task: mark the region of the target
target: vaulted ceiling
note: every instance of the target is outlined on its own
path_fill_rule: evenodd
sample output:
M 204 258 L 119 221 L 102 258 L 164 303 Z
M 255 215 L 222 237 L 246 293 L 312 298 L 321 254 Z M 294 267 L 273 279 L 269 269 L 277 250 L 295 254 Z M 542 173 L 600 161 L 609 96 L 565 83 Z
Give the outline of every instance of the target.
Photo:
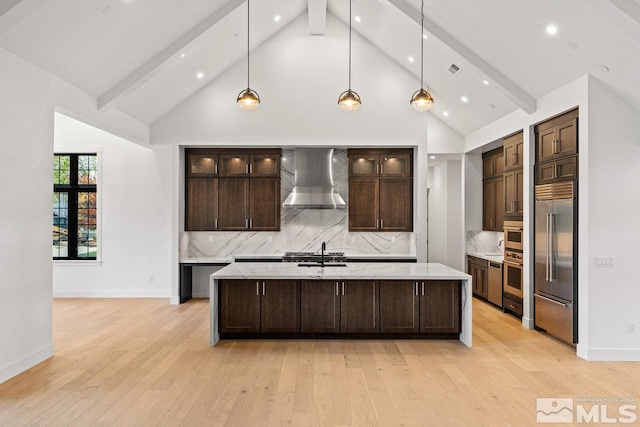
M 588 73 L 595 77 L 640 111 L 640 0 L 425 0 L 424 81 L 436 100 L 431 112 L 461 134 L 466 135 L 519 108 L 529 112 L 535 111 L 536 99 Z M 116 108 L 145 123 L 152 124 L 246 56 L 246 0 L 0 0 L 0 46 L 80 88 L 96 98 L 98 109 Z M 420 0 L 353 0 L 353 30 L 415 76 L 417 90 L 420 76 Z M 349 25 L 349 4 L 347 0 L 254 0 L 251 4 L 251 50 L 255 49 L 302 14 L 309 16 L 309 33 L 322 37 L 327 12 Z M 550 24 L 558 27 L 555 36 L 545 32 Z M 448 70 L 453 63 L 462 70 L 455 75 Z M 366 70 L 353 69 L 354 79 Z

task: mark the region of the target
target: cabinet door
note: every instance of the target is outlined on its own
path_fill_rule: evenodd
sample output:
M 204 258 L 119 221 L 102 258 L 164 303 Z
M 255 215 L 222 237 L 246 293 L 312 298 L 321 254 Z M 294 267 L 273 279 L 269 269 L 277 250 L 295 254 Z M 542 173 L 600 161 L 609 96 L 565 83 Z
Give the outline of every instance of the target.
M 504 194 L 504 179 L 501 177 L 493 180 L 494 184 L 495 198 L 495 231 L 499 231 L 502 232 L 504 228 L 505 201 Z
M 220 332 L 225 333 L 255 333 L 260 332 L 260 303 L 259 282 L 254 280 L 223 280 L 220 287 L 220 304 L 219 308 L 220 318 Z
M 340 333 L 340 301 L 341 283 L 333 281 L 320 281 L 302 280 L 301 285 L 301 332 L 306 333 Z
M 295 333 L 300 332 L 300 282 L 293 280 L 267 280 L 261 282 L 261 332 L 266 333 Z
M 578 149 L 578 134 L 577 119 L 573 119 L 560 124 L 556 128 L 557 141 L 555 145 L 555 158 L 561 158 L 576 154 Z
M 512 171 L 504 174 L 504 189 L 505 211 L 505 218 L 515 214 L 515 201 L 517 193 L 516 172 Z
M 495 153 L 494 158 L 494 176 L 498 177 L 502 175 L 504 171 L 505 162 L 504 159 L 504 149 L 500 149 Z
M 355 154 L 351 153 L 349 156 L 349 177 L 375 177 L 379 176 L 380 167 L 379 163 L 380 157 L 378 154 Z
M 411 154 L 385 154 L 380 156 L 380 175 L 386 177 L 411 177 L 412 175 Z
M 483 260 L 484 264 L 482 267 L 478 266 L 477 268 L 478 282 L 478 291 L 482 297 L 487 298 L 488 296 L 488 273 L 487 262 Z
M 349 179 L 349 231 L 377 231 L 379 220 L 379 213 L 378 209 L 379 203 L 379 178 Z
M 257 177 L 273 177 L 277 178 L 280 177 L 280 155 L 276 154 L 252 154 L 250 157 L 250 175 Z
M 185 231 L 199 231 L 216 230 L 218 214 L 218 178 L 187 178 L 187 187 L 185 217 Z
M 250 178 L 249 203 L 249 228 L 258 231 L 278 231 L 280 228 L 280 179 L 276 178 Z
M 380 216 L 379 229 L 382 231 L 404 231 L 408 232 L 412 231 L 412 183 L 411 179 L 392 179 L 380 178 L 379 183 L 380 192 L 379 207 Z
M 246 230 L 248 226 L 248 217 L 247 204 L 249 193 L 249 178 L 220 178 L 218 183 L 219 187 L 219 211 L 218 230 Z
M 495 183 L 493 179 L 488 179 L 483 181 L 483 230 L 488 231 L 495 231 L 497 226 L 496 221 L 496 214 L 495 210 L 496 204 L 496 200 Z
M 187 152 L 187 164 L 186 171 L 188 177 L 207 177 L 216 176 L 218 172 L 218 156 L 214 154 Z
M 514 212 L 517 217 L 522 218 L 523 214 L 524 198 L 524 173 L 523 169 L 519 169 L 514 171 L 515 177 L 515 185 Z
M 424 292 L 421 296 L 420 303 L 420 332 L 427 333 L 457 333 L 461 332 L 461 299 L 460 282 L 452 281 L 426 281 L 421 283 L 421 287 Z
M 504 148 L 503 150 L 504 156 L 503 160 L 504 170 L 511 170 L 511 169 L 523 167 L 524 146 L 523 137 L 523 133 L 519 133 L 504 140 Z
M 418 282 L 412 281 L 380 281 L 380 332 L 385 333 L 415 333 L 419 332 L 419 289 Z
M 249 154 L 219 154 L 219 166 L 218 168 L 219 176 L 223 177 L 228 177 L 247 176 L 249 171 Z
M 547 161 L 555 159 L 555 153 L 556 129 L 557 128 L 553 127 L 536 133 L 536 145 L 537 161 L 538 163 Z
M 375 333 L 379 332 L 379 300 L 378 283 L 375 281 L 361 281 L 349 280 L 341 283 L 341 332 L 348 333 Z

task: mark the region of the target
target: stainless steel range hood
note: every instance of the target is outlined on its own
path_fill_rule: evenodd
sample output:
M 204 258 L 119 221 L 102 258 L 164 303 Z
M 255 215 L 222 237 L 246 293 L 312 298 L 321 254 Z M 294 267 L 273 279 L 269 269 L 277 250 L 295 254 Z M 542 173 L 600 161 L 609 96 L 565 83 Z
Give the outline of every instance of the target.
M 312 209 L 343 209 L 347 207 L 343 198 L 334 190 L 332 167 L 334 149 L 330 148 L 295 148 L 295 185 L 292 191 L 283 204 L 283 208 Z

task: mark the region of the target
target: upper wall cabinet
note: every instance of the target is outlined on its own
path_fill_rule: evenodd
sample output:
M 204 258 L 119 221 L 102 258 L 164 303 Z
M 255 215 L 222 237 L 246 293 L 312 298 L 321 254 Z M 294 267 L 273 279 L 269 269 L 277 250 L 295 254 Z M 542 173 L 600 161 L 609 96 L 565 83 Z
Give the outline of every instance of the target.
M 280 227 L 280 162 L 281 150 L 277 149 L 266 150 L 188 149 L 186 155 L 187 163 L 185 209 L 185 231 L 278 231 Z
M 349 161 L 349 231 L 413 231 L 413 215 L 412 149 L 349 149 L 348 153 Z
M 524 164 L 523 162 L 524 158 L 524 144 L 523 131 L 511 136 L 503 138 L 503 171 L 510 171 L 516 169 L 523 168 Z
M 536 157 L 537 163 L 541 163 L 577 154 L 578 150 L 578 110 L 574 110 L 550 120 L 540 124 L 535 127 L 536 141 Z
M 483 230 L 488 231 L 502 231 L 504 216 L 504 196 L 503 183 L 504 161 L 503 146 L 482 154 L 483 162 Z
M 369 150 L 353 149 L 349 151 L 349 177 L 412 177 L 412 149 L 382 150 Z
M 504 158 L 503 147 L 498 148 L 493 150 L 482 154 L 483 162 L 483 179 L 502 177 L 504 170 Z

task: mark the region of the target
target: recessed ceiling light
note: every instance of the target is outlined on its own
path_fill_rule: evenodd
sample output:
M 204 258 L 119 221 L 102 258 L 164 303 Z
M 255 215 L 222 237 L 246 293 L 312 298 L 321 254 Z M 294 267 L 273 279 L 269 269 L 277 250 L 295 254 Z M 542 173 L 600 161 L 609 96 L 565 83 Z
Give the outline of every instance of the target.
M 548 27 L 547 25 L 546 32 L 550 35 L 554 35 L 556 34 L 558 30 L 557 26 L 553 25 L 549 25 Z
M 432 159 L 436 159 L 436 157 L 437 156 L 433 155 L 428 158 Z
M 356 22 L 361 22 L 361 20 L 360 16 L 355 16 L 354 18 Z
M 487 80 L 483 80 L 484 85 L 489 85 L 489 82 Z
M 428 36 L 425 34 L 423 34 L 423 38 L 426 39 L 428 39 Z
M 449 113 L 446 111 L 444 111 L 443 114 L 446 118 L 447 117 L 449 116 Z
M 461 99 L 462 102 L 466 103 L 468 102 L 468 98 L 466 96 L 462 96 Z
M 202 72 L 198 72 L 200 73 L 197 73 L 196 77 L 199 79 L 202 79 L 204 77 L 204 73 Z
M 275 23 L 276 22 L 279 22 L 281 18 L 281 16 L 280 15 L 276 15 L 274 18 Z
M 409 62 L 413 63 L 414 62 L 414 58 L 411 56 L 410 56 L 407 58 Z
M 179 56 L 182 58 L 183 58 L 187 55 L 184 53 L 183 53 Z

